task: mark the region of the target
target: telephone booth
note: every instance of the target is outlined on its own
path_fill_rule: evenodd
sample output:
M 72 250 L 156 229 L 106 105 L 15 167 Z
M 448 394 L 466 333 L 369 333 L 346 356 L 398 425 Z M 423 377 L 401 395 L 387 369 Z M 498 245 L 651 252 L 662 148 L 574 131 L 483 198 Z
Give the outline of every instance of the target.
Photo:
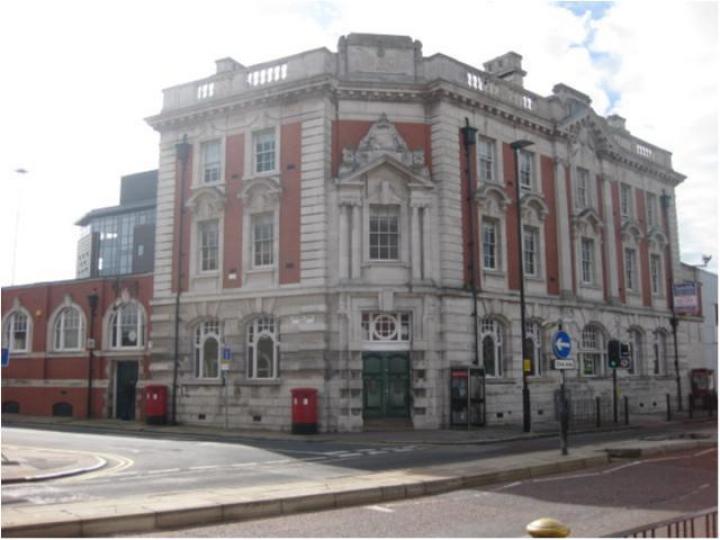
M 698 409 L 712 407 L 712 400 L 715 393 L 714 375 L 714 371 L 709 369 L 694 369 L 690 371 L 691 387 L 691 396 L 693 400 L 693 406 Z
M 484 370 L 476 368 L 456 367 L 450 369 L 450 426 L 468 429 L 471 426 L 485 426 L 485 383 Z

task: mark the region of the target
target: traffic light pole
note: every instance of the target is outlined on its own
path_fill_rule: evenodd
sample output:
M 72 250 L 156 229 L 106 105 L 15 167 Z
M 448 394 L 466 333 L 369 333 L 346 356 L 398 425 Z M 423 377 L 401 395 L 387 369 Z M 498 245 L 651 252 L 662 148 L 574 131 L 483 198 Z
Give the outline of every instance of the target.
M 618 422 L 618 408 L 617 397 L 618 399 L 617 392 L 617 369 L 613 367 L 613 415 L 614 423 L 617 424 Z

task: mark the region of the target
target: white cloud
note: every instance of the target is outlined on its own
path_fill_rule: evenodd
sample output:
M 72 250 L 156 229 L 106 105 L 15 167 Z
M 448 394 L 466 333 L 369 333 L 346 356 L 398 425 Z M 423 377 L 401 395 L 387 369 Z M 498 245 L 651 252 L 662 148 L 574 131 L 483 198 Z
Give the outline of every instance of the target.
M 707 68 L 717 64 L 717 51 L 710 44 L 717 32 L 710 8 L 691 4 L 653 3 L 651 18 L 645 8 L 617 4 L 600 23 L 547 2 L 445 0 L 441 2 L 366 0 L 241 2 L 226 0 L 203 2 L 175 0 L 97 2 L 76 0 L 60 2 L 30 0 L 0 4 L 0 64 L 4 68 L 0 142 L 0 183 L 7 212 L 0 212 L 3 254 L 11 252 L 18 191 L 14 168 L 27 167 L 20 223 L 16 283 L 69 278 L 74 276 L 76 228 L 73 223 L 91 208 L 117 204 L 120 175 L 157 167 L 157 136 L 142 119 L 161 110 L 161 89 L 212 74 L 215 59 L 230 56 L 247 65 L 322 46 L 335 51 L 338 37 L 351 32 L 373 32 L 409 35 L 422 41 L 425 56 L 440 52 L 479 67 L 486 61 L 511 49 L 523 55 L 527 88 L 547 96 L 553 85 L 561 81 L 591 96 L 595 109 L 603 115 L 610 103 L 604 88 L 608 84 L 622 95 L 616 107 L 633 132 L 675 152 L 675 168 L 691 176 L 678 196 L 682 217 L 686 206 L 696 213 L 708 206 L 707 197 L 692 196 L 694 185 L 715 189 L 716 178 L 710 170 L 716 166 L 716 109 L 707 97 L 718 89 Z M 683 242 L 694 249 L 709 251 L 708 223 L 683 219 Z M 582 46 L 593 28 L 597 31 L 593 47 L 619 56 L 600 62 Z M 10 284 L 10 264 L 8 256 L 0 269 L 0 284 Z M 699 231 L 689 239 L 684 231 Z

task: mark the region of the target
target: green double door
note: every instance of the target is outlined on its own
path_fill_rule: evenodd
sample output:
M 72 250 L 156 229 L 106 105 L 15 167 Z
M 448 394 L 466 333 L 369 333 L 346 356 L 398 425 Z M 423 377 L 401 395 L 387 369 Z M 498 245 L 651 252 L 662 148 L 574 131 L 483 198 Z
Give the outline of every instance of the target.
M 407 353 L 387 352 L 372 352 L 363 354 L 363 418 L 409 418 L 410 391 L 409 378 L 409 358 Z

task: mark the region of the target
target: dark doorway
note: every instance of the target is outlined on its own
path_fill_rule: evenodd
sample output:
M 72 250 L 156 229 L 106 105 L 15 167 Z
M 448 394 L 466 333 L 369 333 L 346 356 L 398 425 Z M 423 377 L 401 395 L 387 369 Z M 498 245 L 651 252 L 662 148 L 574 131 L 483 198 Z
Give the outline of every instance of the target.
M 401 352 L 372 352 L 363 354 L 363 417 L 367 419 L 390 418 L 409 418 L 410 414 L 409 407 L 410 403 L 409 394 L 409 358 L 407 353 Z
M 118 361 L 116 369 L 116 402 L 115 417 L 124 420 L 135 420 L 136 385 L 138 376 L 138 363 L 135 361 Z

